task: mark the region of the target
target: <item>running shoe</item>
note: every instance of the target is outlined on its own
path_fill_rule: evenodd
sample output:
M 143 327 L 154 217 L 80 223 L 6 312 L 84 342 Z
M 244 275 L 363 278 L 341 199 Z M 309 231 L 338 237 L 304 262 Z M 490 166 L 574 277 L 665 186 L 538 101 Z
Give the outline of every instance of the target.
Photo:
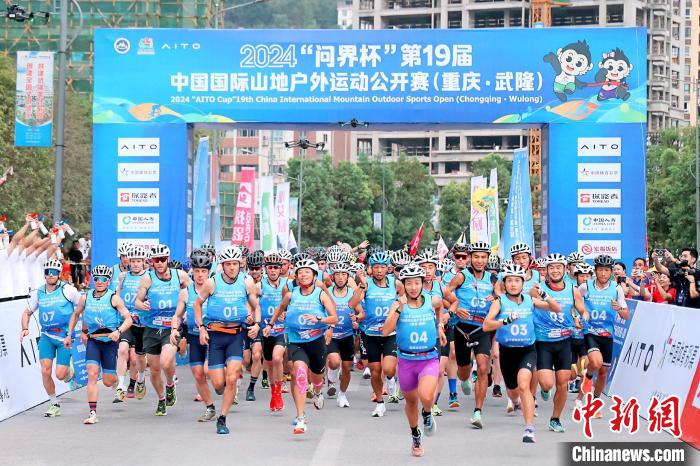
M 315 393 L 313 396 L 313 402 L 314 406 L 317 410 L 321 410 L 323 408 L 325 401 L 322 393 Z
M 44 414 L 45 417 L 56 417 L 60 416 L 60 405 L 58 404 L 51 404 L 47 410 Z
M 166 400 L 159 400 L 155 414 L 157 416 L 166 416 L 167 414 Z
M 547 391 L 545 391 L 541 389 L 540 392 L 543 401 L 548 401 L 550 398 L 551 394 L 551 390 Z
M 576 380 L 572 380 L 574 381 L 569 382 L 567 389 L 569 393 L 575 393 L 577 392 L 576 387 Z
M 236 391 L 236 393 L 234 397 L 233 404 L 233 405 L 237 405 L 239 404 L 238 397 L 238 393 L 240 392 Z
M 88 418 L 86 418 L 83 422 L 83 424 L 95 424 L 99 422 L 98 418 L 97 417 L 96 411 L 91 410 Z
M 290 373 L 286 373 L 285 375 L 284 373 L 284 379 L 286 382 L 290 382 L 292 377 Z
M 481 411 L 475 411 L 472 415 L 472 416 L 470 420 L 471 424 L 476 428 L 481 429 L 483 428 L 481 416 Z
M 592 378 L 584 377 L 584 380 L 581 387 L 581 391 L 585 394 L 590 393 L 592 393 L 593 389 L 593 382 Z
M 385 403 L 376 403 L 375 409 L 374 410 L 372 414 L 372 417 L 382 417 L 385 415 L 386 409 Z
M 337 392 L 335 385 L 336 384 L 329 381 L 328 384 L 327 394 L 329 398 L 331 398 L 335 396 Z
M 428 415 L 430 416 L 424 417 L 424 425 L 426 436 L 430 436 L 434 435 L 437 430 L 437 427 L 436 422 L 432 415 Z
M 431 412 L 433 416 L 442 416 L 443 412 L 442 411 L 437 404 L 434 404 L 432 408 L 431 407 Z M 427 431 L 426 432 L 427 434 Z
M 558 419 L 551 419 L 549 425 L 549 430 L 559 433 L 563 433 L 567 431 L 566 430 Z
M 294 428 L 293 429 L 293 433 L 296 434 L 302 434 L 306 433 L 307 429 L 307 426 L 304 418 L 302 417 L 296 417 L 293 424 Z
M 214 409 L 209 407 L 208 407 L 202 415 L 198 418 L 198 422 L 206 422 L 211 421 L 216 417 L 216 413 Z
M 501 398 L 503 396 L 502 391 L 500 385 L 494 385 L 492 392 L 492 396 L 497 398 Z
M 452 408 L 459 408 L 462 404 L 459 402 L 457 393 L 450 393 L 449 396 L 449 407 Z
M 216 428 L 217 434 L 229 434 L 229 429 L 226 425 L 225 417 L 221 416 L 220 415 L 217 419 L 217 423 Z
M 419 430 L 419 435 L 417 436 L 413 436 L 412 434 L 412 441 L 411 452 L 412 456 L 418 457 L 422 457 L 424 453 L 424 450 L 421 444 L 422 436 L 422 434 Z
M 350 404 L 344 392 L 339 392 L 338 394 L 337 401 L 337 406 L 343 408 L 350 407 Z
M 167 387 L 166 385 L 166 406 L 171 407 L 175 405 L 177 401 L 176 391 L 175 389 L 175 385 L 171 386 L 173 387 Z
M 131 399 L 135 398 L 135 387 L 130 385 L 127 389 L 127 398 L 131 398 Z
M 365 367 L 362 378 L 366 380 L 371 378 L 371 373 L 369 367 Z
M 534 429 L 533 427 L 528 427 L 526 428 L 525 428 L 522 441 L 523 441 L 523 443 L 536 443 Z
M 270 387 L 269 380 L 267 379 L 262 379 L 261 384 L 261 389 L 269 389 Z
M 471 376 L 471 381 L 474 385 L 477 381 L 478 375 L 476 370 L 473 370 Z
M 136 399 L 140 400 L 144 398 L 146 394 L 146 386 L 145 381 L 143 382 L 137 382 L 135 388 L 135 395 Z
M 514 405 L 513 401 L 509 398 L 508 399 L 506 411 L 509 414 L 514 412 Z
M 472 392 L 472 381 L 468 379 L 461 382 L 461 388 L 463 392 L 466 396 L 469 396 Z
M 248 389 L 246 395 L 246 401 L 256 401 L 256 398 L 254 393 L 254 389 Z
M 115 392 L 115 397 L 114 395 L 113 403 L 122 403 L 126 398 L 126 392 L 122 389 L 121 388 L 117 388 Z
M 289 383 L 287 382 L 283 382 L 282 385 L 281 393 L 289 393 L 290 389 L 289 387 Z
M 307 385 L 306 398 L 309 399 L 313 399 L 314 395 L 312 385 L 310 384 Z

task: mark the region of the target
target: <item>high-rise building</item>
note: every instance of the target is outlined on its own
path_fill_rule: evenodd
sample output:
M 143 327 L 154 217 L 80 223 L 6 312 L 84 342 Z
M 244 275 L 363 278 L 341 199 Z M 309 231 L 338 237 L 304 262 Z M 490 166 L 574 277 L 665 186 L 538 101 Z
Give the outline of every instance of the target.
M 352 17 L 353 15 L 352 0 L 337 0 L 337 22 L 338 26 L 342 29 L 352 29 Z
M 684 37 L 685 41 L 684 65 L 686 73 L 683 87 L 687 106 L 686 110 L 691 125 L 696 126 L 700 112 L 700 102 L 699 98 L 700 90 L 700 0 L 686 0 L 686 4 L 684 9 L 685 31 Z
M 645 26 L 649 29 L 648 44 L 648 129 L 652 133 L 664 128 L 688 125 L 691 117 L 687 109 L 698 107 L 697 99 L 691 102 L 686 77 L 693 65 L 685 61 L 695 60 L 696 74 L 699 49 L 691 53 L 687 29 L 691 16 L 697 25 L 700 10 L 691 15 L 685 6 L 692 0 L 572 0 L 569 6 L 552 8 L 552 27 L 624 27 Z M 416 131 L 396 133 L 355 132 L 350 135 L 350 155 L 338 154 L 338 157 L 356 159 L 359 154 L 380 154 L 390 158 L 402 152 L 420 157 L 440 186 L 452 181 L 464 182 L 468 179 L 470 163 L 492 152 L 509 154 L 513 148 L 527 144 L 527 132 L 516 128 L 492 127 L 457 131 Z M 462 28 L 489 28 L 530 26 L 530 0 L 353 0 L 353 29 Z M 694 34 L 693 46 L 700 49 L 699 34 Z M 699 0 L 693 0 L 697 11 Z
M 74 37 L 67 56 L 67 89 L 90 95 L 93 85 L 93 29 L 98 28 L 158 27 L 167 28 L 199 28 L 208 27 L 211 23 L 214 7 L 216 0 L 81 0 L 77 2 L 69 2 L 68 19 L 69 23 L 68 34 L 69 41 Z M 59 46 L 60 4 L 58 0 L 20 0 L 6 3 L 16 3 L 29 12 L 47 12 L 51 15 L 48 23 L 36 18 L 33 22 L 16 23 L 12 21 L 5 21 L 0 38 L 0 52 L 7 56 L 15 56 L 16 52 L 29 50 L 58 51 Z

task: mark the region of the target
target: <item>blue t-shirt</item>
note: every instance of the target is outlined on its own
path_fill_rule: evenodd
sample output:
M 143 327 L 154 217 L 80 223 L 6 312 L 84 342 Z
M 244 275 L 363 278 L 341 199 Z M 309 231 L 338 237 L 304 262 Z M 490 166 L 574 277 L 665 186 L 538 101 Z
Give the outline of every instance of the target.
M 208 324 L 212 322 L 231 323 L 245 323 L 248 313 L 246 305 L 248 298 L 245 280 L 245 274 L 239 273 L 233 283 L 227 283 L 223 278 L 223 273 L 217 273 L 214 278 L 214 290 L 207 300 L 207 308 L 204 314 L 204 325 Z
M 394 280 L 386 280 L 387 286 L 383 287 L 377 285 L 374 279 L 368 281 L 367 289 L 362 304 L 365 313 L 365 317 L 361 323 L 360 329 L 367 335 L 374 336 L 382 336 L 382 327 L 388 315 L 391 304 L 396 300 L 397 294 Z
M 536 341 L 552 342 L 564 340 L 571 337 L 574 325 L 572 312 L 576 312 L 574 308 L 574 288 L 571 284 L 565 283 L 563 290 L 556 291 L 551 288 L 547 282 L 540 285 L 561 307 L 561 312 L 553 312 L 534 308 L 535 319 Z
M 37 307 L 41 329 L 41 333 L 49 337 L 62 340 L 66 336 L 70 319 L 74 311 L 74 304 L 64 295 L 64 283 L 60 283 L 55 290 L 49 293 L 44 286 L 38 289 L 37 294 Z
M 146 298 L 150 301 L 151 307 L 150 311 L 145 311 L 145 316 L 142 321 L 145 326 L 150 328 L 163 329 L 170 328 L 172 319 L 176 312 L 178 297 L 181 286 L 179 276 L 176 269 L 170 269 L 170 279 L 166 281 L 159 278 L 154 270 L 148 271 L 151 279 L 151 285 L 147 293 Z
M 279 306 L 282 300 L 282 293 L 284 286 L 288 283 L 287 279 L 283 277 L 279 279 L 279 283 L 276 287 L 270 284 L 269 279 L 265 276 L 262 277 L 261 284 L 262 294 L 260 298 L 260 305 L 263 321 L 263 326 L 266 326 L 270 321 L 275 311 Z M 277 336 L 285 333 L 285 327 L 284 322 L 277 320 L 270 332 L 270 336 Z
M 507 296 L 503 295 L 498 298 L 501 304 L 501 309 L 497 317 L 498 321 L 504 319 L 514 313 L 518 313 L 518 318 L 510 324 L 503 326 L 496 331 L 496 340 L 502 345 L 508 347 L 525 347 L 534 344 L 536 338 L 535 333 L 533 306 L 532 298 L 528 295 L 522 295 L 522 302 L 519 304 L 511 300 Z
M 336 305 L 336 310 L 338 321 L 333 330 L 333 339 L 339 339 L 344 338 L 353 334 L 352 320 L 349 318 L 355 311 L 348 306 L 348 303 L 353 294 L 352 290 L 346 286 L 345 288 L 346 294 L 342 297 L 338 297 L 336 294 L 336 287 L 332 286 L 329 291 Z
M 287 308 L 285 322 L 288 331 L 289 343 L 303 343 L 313 341 L 322 337 L 327 325 L 314 320 L 306 320 L 302 315 L 309 314 L 323 318 L 328 315 L 322 303 L 320 298 L 322 291 L 318 286 L 315 286 L 310 294 L 306 295 L 301 294 L 301 287 L 296 287 L 292 293 L 291 299 Z
M 120 296 L 131 315 L 134 326 L 143 326 L 142 321 L 147 315 L 149 311 L 141 311 L 136 309 L 135 302 L 138 292 L 139 285 L 146 272 L 137 275 L 130 272 L 127 272 L 122 280 L 120 290 Z
M 436 342 L 438 337 L 436 316 L 432 306 L 432 297 L 424 291 L 421 294 L 423 303 L 420 307 L 414 308 L 407 304 L 404 304 L 396 325 L 396 339 L 399 358 L 411 360 L 424 360 L 436 358 L 438 354 L 436 347 Z
M 90 290 L 87 295 L 84 310 L 84 324 L 87 328 L 89 335 L 103 329 L 108 329 L 110 332 L 116 330 L 121 324 L 123 319 L 112 303 L 112 298 L 115 294 L 113 290 L 108 290 L 104 295 L 98 298 L 94 297 L 95 290 Z M 96 338 L 101 341 L 112 341 L 105 337 Z
M 473 275 L 471 268 L 466 268 L 460 272 L 464 277 L 464 283 L 454 291 L 459 302 L 459 308 L 467 310 L 470 315 L 470 319 L 458 319 L 459 322 L 471 324 L 472 325 L 483 326 L 483 322 L 490 308 L 490 303 L 486 298 L 493 295 L 494 288 L 493 283 L 495 278 L 489 271 L 484 271 L 482 278 L 478 279 Z

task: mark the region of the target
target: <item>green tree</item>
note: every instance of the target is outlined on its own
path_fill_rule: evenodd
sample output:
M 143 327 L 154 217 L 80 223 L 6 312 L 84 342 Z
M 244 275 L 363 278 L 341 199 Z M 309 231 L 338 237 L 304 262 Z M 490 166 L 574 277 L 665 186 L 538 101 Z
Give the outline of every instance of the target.
M 390 208 L 396 201 L 396 189 L 394 173 L 390 163 L 385 163 L 381 161 L 381 157 L 375 156 L 368 156 L 363 154 L 359 156 L 358 165 L 367 176 L 369 188 L 371 192 L 372 198 L 371 204 L 372 212 L 382 212 L 383 203 L 385 207 L 384 226 L 384 240 L 387 247 L 392 244 L 395 227 L 395 220 L 392 212 Z M 382 230 L 372 229 L 367 238 L 374 245 L 382 245 Z
M 338 213 L 334 196 L 334 187 L 332 181 L 332 170 L 330 156 L 320 161 L 308 160 L 303 160 L 303 193 L 301 217 L 302 221 L 302 236 L 301 241 L 297 238 L 300 248 L 319 245 L 328 246 L 337 240 Z M 298 181 L 300 170 L 300 158 L 294 158 L 289 161 L 287 172 L 290 178 L 291 195 L 296 195 L 299 191 Z M 296 227 L 295 222 L 292 227 L 296 233 Z
M 677 129 L 662 131 L 658 143 L 650 147 L 647 152 L 647 233 L 650 248 L 666 248 L 675 252 L 678 248 L 696 245 L 694 222 L 695 200 L 694 178 L 688 174 L 694 173 L 695 159 L 695 128 L 686 128 L 682 130 Z
M 444 240 L 449 244 L 454 243 L 462 232 L 463 230 L 468 229 L 468 225 L 470 216 L 470 185 L 463 183 L 458 183 L 452 182 L 442 188 L 440 199 L 439 228 Z
M 395 230 L 391 245 L 392 249 L 397 249 L 410 241 L 422 223 L 425 227 L 420 247 L 428 246 L 433 240 L 434 232 L 431 220 L 433 215 L 437 186 L 424 165 L 415 158 L 401 155 L 397 161 L 390 164 L 395 177 L 396 201 L 389 207 L 395 220 Z
M 371 208 L 373 204 L 373 197 L 369 185 L 369 178 L 357 164 L 342 161 L 333 171 L 332 177 L 334 188 L 334 195 L 336 203 L 336 209 L 338 216 L 338 225 L 335 239 L 355 245 L 368 238 L 373 228 L 373 220 Z
M 53 191 L 55 171 L 53 148 L 14 147 L 15 82 L 16 78 L 15 64 L 8 57 L 0 57 L 0 111 L 5 117 L 0 122 L 0 171 L 12 165 L 15 173 L 0 189 L 0 210 L 8 215 L 8 228 L 17 229 L 23 222 L 25 214 L 31 212 L 39 212 L 49 218 L 48 226 L 53 208 Z M 67 99 L 66 118 L 66 134 L 65 167 L 63 183 L 64 214 L 76 230 L 83 231 L 89 228 L 91 220 L 90 212 L 91 196 L 91 127 L 90 104 L 80 97 L 69 94 Z

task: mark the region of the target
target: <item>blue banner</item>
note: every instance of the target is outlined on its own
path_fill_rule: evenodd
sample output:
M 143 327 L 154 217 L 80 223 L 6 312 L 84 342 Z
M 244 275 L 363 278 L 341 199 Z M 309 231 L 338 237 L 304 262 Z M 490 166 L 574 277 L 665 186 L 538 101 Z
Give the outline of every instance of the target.
M 516 243 L 527 243 L 534 252 L 534 233 L 532 211 L 532 203 L 529 173 L 529 152 L 527 148 L 514 150 L 512 174 L 508 202 L 499 251 L 499 256 L 509 258 L 510 247 Z
M 606 394 L 615 373 L 620 355 L 622 351 L 637 305 L 639 301 L 635 300 L 626 300 L 630 315 L 629 319 L 623 319 L 619 317 L 619 314 L 615 313 L 615 317 L 613 337 L 613 344 L 612 361 L 607 373 L 607 382 L 605 392 Z
M 73 334 L 73 344 L 71 349 L 72 363 L 74 372 L 74 376 L 70 383 L 71 389 L 76 389 L 81 387 L 87 385 L 86 349 L 86 345 L 81 342 L 80 335 L 82 332 L 82 328 L 76 328 Z
M 52 145 L 53 90 L 53 80 L 54 56 L 53 52 L 33 52 L 18 51 L 17 57 L 15 124 L 15 146 L 48 147 Z
M 331 123 L 356 119 L 373 123 L 515 123 L 646 122 L 646 30 L 641 28 L 561 28 L 539 29 L 508 28 L 495 30 L 482 29 L 414 30 L 209 30 L 175 29 L 95 29 L 94 123 L 154 122 L 163 123 L 200 122 Z
M 160 242 L 169 245 L 172 258 L 182 261 L 186 255 L 187 237 L 192 233 L 188 227 L 188 186 L 192 177 L 192 167 L 188 165 L 186 125 L 133 125 L 95 125 L 93 133 L 93 187 L 92 191 L 93 233 L 93 264 L 112 264 L 116 262 L 118 245 L 124 242 L 134 243 L 148 248 Z
M 208 137 L 202 137 L 199 141 L 194 163 L 194 168 L 193 189 L 194 193 L 193 221 L 193 230 L 192 235 L 194 248 L 210 241 L 211 214 L 210 201 L 211 192 L 210 179 L 211 170 L 210 163 L 210 156 L 208 150 Z
M 606 254 L 631 266 L 635 257 L 645 257 L 646 213 L 645 190 L 645 158 L 646 124 L 625 124 L 571 125 L 551 124 L 549 128 L 549 154 L 546 173 L 549 188 L 547 201 L 548 209 L 547 227 L 549 251 L 567 254 L 573 251 L 580 251 L 589 260 L 600 254 Z

